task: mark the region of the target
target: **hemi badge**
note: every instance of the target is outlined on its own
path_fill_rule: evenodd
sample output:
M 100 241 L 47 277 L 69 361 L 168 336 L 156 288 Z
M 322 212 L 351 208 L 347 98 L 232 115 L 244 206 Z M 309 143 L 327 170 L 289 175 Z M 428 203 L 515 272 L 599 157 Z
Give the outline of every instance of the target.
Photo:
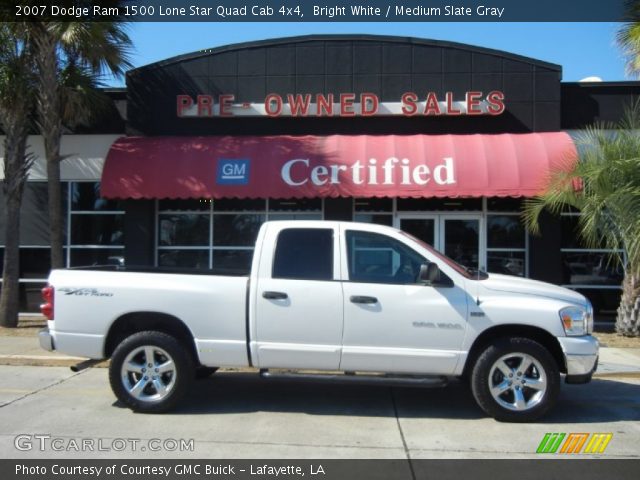
M 470 311 L 470 316 L 473 317 L 484 317 L 485 315 L 485 313 L 481 311 L 472 311 L 471 313 Z

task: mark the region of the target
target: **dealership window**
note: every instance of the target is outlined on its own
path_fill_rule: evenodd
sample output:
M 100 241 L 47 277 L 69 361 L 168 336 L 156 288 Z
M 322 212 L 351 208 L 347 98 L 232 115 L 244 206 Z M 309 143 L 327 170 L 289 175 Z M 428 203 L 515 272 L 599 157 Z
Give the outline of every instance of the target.
M 562 239 L 561 250 L 563 273 L 563 284 L 573 288 L 581 287 L 596 288 L 617 288 L 621 285 L 624 274 L 623 265 L 613 259 L 611 255 L 615 250 L 603 248 L 585 248 L 581 242 L 578 233 L 579 213 L 563 213 L 561 217 Z
M 487 209 L 488 211 L 501 212 L 506 212 L 519 214 L 522 210 L 523 204 L 522 198 L 506 197 L 490 197 L 486 199 Z
M 522 206 L 522 198 L 485 198 L 358 198 L 354 200 L 354 210 L 353 217 L 355 221 L 388 225 L 395 225 L 432 245 L 439 250 L 451 254 L 446 248 L 447 235 L 454 233 L 455 228 L 462 224 L 472 227 L 478 232 L 476 240 L 471 242 L 470 257 L 490 272 L 521 276 L 528 276 L 528 241 L 527 232 L 521 221 L 520 214 Z
M 123 225 L 124 212 L 119 202 L 102 199 L 99 195 L 99 182 L 62 182 L 63 210 L 63 221 L 65 265 L 70 266 L 82 266 L 120 263 L 124 260 Z M 41 301 L 40 290 L 46 285 L 50 267 L 50 253 L 47 182 L 26 182 L 21 211 L 20 240 L 20 270 L 19 299 L 21 312 L 38 312 Z M 4 241 L 6 224 L 4 208 L 0 214 L 0 238 Z M 4 246 L 0 250 L 0 269 L 4 259 Z M 0 194 L 0 199 L 4 204 L 4 198 Z
M 393 226 L 393 204 L 394 200 L 390 198 L 356 198 L 353 203 L 354 205 L 354 210 L 353 217 L 356 222 L 370 223 L 389 226 Z
M 191 200 L 159 200 L 157 211 L 157 265 L 161 266 L 194 268 L 198 269 L 227 268 L 246 271 L 250 269 L 254 246 L 260 227 L 267 220 L 315 220 L 323 218 L 323 203 L 321 199 L 222 199 L 218 200 L 202 199 Z
M 611 255 L 615 253 L 623 253 L 622 250 L 613 250 L 605 248 L 585 248 L 584 244 L 580 241 L 578 228 L 580 213 L 572 212 L 566 212 L 561 215 L 561 230 L 562 238 L 561 249 L 563 286 L 577 290 L 587 296 L 592 302 L 597 313 L 601 315 L 613 315 L 618 304 L 624 273 L 624 266 Z
M 528 238 L 527 231 L 521 220 L 522 199 L 507 197 L 491 197 L 485 199 L 486 230 L 486 243 L 487 271 L 494 273 L 521 276 L 528 276 Z
M 68 208 L 69 214 L 66 242 L 68 254 L 67 259 L 67 265 L 71 267 L 82 266 L 123 264 L 124 260 L 124 208 L 121 201 L 104 199 L 100 197 L 100 182 L 69 182 Z
M 397 210 L 402 212 L 423 211 L 481 211 L 483 207 L 483 202 L 482 198 L 397 198 Z
M 487 202 L 486 225 L 486 242 L 487 268 L 489 272 L 520 276 L 528 276 L 528 244 L 527 232 L 520 215 L 520 199 L 490 199 Z

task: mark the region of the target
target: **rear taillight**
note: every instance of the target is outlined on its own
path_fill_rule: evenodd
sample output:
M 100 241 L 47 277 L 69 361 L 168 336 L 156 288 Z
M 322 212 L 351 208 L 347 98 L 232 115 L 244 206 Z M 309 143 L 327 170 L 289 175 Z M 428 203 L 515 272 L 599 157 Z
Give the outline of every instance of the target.
M 54 287 L 49 285 L 41 290 L 44 303 L 40 305 L 40 309 L 42 314 L 49 320 L 54 320 Z

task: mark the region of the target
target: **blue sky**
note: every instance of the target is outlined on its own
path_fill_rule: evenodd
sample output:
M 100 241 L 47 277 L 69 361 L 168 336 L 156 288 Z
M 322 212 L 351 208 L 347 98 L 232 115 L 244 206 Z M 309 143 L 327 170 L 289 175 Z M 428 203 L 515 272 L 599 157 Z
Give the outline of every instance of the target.
M 614 23 L 383 23 L 194 23 L 155 23 L 131 23 L 129 32 L 135 47 L 133 62 L 136 67 L 178 55 L 204 49 L 234 43 L 271 38 L 324 33 L 360 33 L 405 36 L 453 41 L 502 50 L 562 65 L 564 81 L 576 81 L 589 76 L 598 76 L 607 81 L 629 80 L 624 68 L 624 60 L 615 42 L 615 34 L 620 24 Z M 124 84 L 123 79 L 112 79 L 107 82 L 114 86 Z

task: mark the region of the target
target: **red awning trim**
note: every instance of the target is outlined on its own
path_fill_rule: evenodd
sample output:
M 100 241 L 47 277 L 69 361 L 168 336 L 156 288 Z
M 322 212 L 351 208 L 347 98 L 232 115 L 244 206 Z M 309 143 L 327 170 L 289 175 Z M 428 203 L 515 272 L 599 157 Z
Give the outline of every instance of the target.
M 571 169 L 577 160 L 576 148 L 569 135 L 563 132 L 546 133 L 481 135 L 401 135 L 263 136 L 159 137 L 122 137 L 113 144 L 106 159 L 102 177 L 102 196 L 106 198 L 154 199 L 159 198 L 301 198 L 326 197 L 434 197 L 533 196 L 542 191 L 547 184 L 551 171 Z

